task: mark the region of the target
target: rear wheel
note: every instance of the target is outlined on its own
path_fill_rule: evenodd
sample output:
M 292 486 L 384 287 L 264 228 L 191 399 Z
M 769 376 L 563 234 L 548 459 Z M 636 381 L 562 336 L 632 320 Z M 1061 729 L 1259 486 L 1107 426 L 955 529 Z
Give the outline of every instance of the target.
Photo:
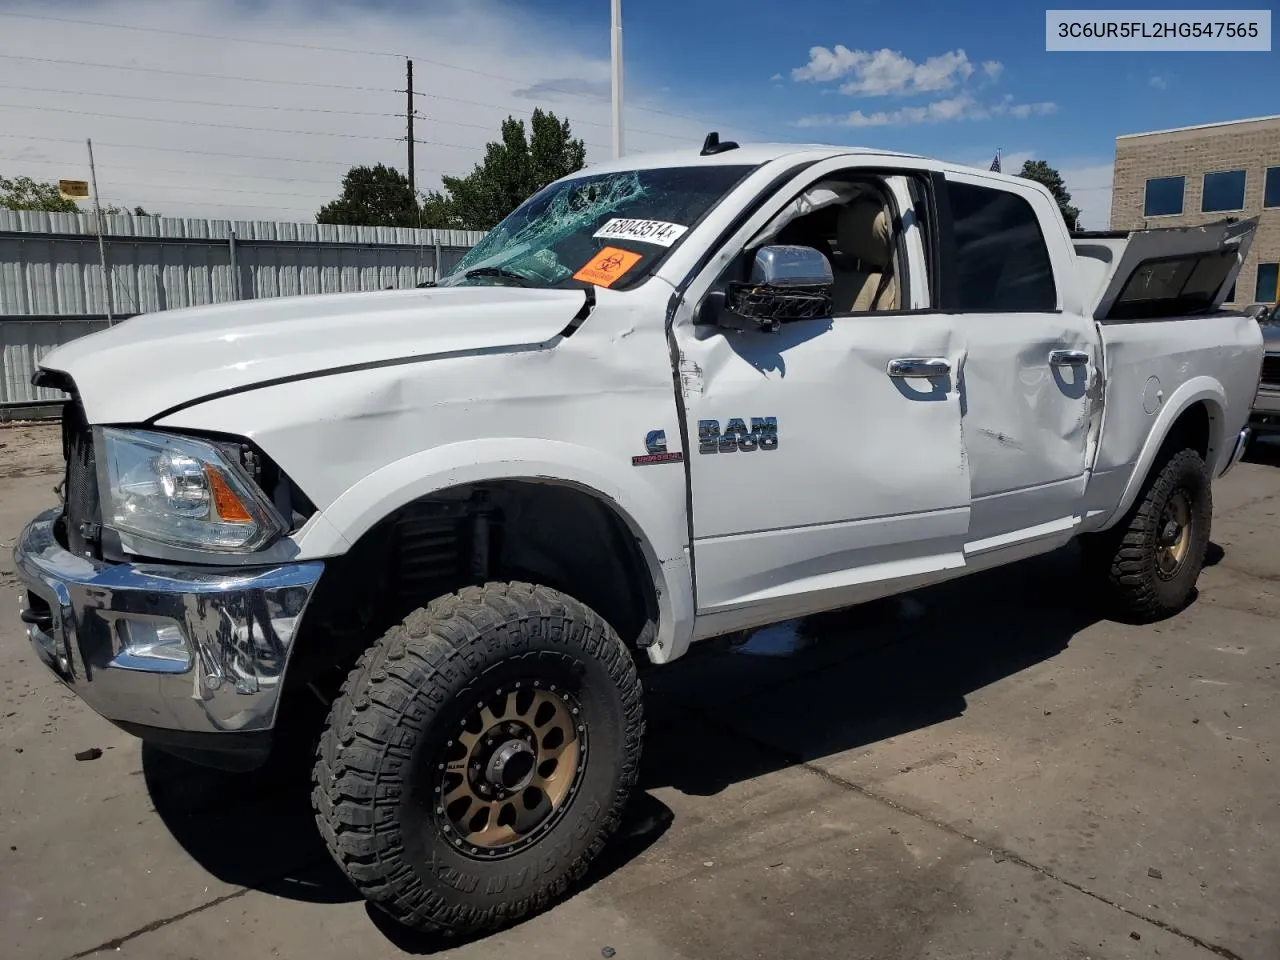
M 365 897 L 407 926 L 431 932 L 468 933 L 494 928 L 549 904 L 580 877 L 614 831 L 637 774 L 643 728 L 641 691 L 632 657 L 611 627 L 585 606 L 558 591 L 517 583 L 495 583 L 444 597 L 413 613 L 364 654 L 334 704 L 317 755 L 313 796 L 318 823 L 332 855 Z
M 1151 622 L 1170 616 L 1184 608 L 1193 596 L 1195 585 L 1202 568 L 1211 532 L 1212 500 L 1209 472 L 1199 453 L 1189 448 L 1173 453 L 1149 478 L 1136 503 L 1124 520 L 1108 531 L 1085 538 L 1085 560 L 1110 607 L 1118 617 L 1135 622 Z

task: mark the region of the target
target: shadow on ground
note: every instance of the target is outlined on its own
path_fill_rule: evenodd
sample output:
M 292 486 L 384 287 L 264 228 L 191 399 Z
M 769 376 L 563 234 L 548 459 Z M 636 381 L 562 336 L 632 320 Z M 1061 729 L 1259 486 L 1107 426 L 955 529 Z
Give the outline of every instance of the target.
M 1280 467 L 1280 435 L 1257 437 L 1252 441 L 1243 458 L 1243 462 L 1275 467 Z
M 673 665 L 645 671 L 648 727 L 641 781 L 618 838 L 578 889 L 593 885 L 646 850 L 672 823 L 671 811 L 647 790 L 670 787 L 688 795 L 713 796 L 735 783 L 929 726 L 963 714 L 969 693 L 1055 656 L 1100 616 L 1078 573 L 1078 551 L 1072 545 L 1055 553 L 906 595 L 706 644 Z M 324 849 L 311 817 L 305 771 L 264 776 L 226 775 L 193 767 L 154 751 L 145 752 L 143 772 L 157 811 L 182 846 L 209 872 L 228 883 L 313 902 L 351 901 L 357 898 Z M 413 953 L 431 953 L 462 942 L 424 937 L 402 930 L 370 907 L 371 920 L 398 948 Z M 1222 549 L 1212 544 L 1207 561 L 1219 562 Z

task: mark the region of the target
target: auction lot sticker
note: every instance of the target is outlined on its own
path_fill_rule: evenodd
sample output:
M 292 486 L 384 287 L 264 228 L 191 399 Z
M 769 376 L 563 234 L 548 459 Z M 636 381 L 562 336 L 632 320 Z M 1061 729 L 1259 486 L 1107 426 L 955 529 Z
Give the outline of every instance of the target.
M 669 247 L 687 231 L 687 227 L 680 224 L 652 220 L 621 218 L 613 218 L 593 234 L 594 238 L 625 240 L 644 242 Z
M 642 254 L 611 247 L 605 247 L 593 256 L 590 261 L 574 274 L 573 279 L 591 283 L 597 286 L 609 287 L 628 272 L 642 258 Z

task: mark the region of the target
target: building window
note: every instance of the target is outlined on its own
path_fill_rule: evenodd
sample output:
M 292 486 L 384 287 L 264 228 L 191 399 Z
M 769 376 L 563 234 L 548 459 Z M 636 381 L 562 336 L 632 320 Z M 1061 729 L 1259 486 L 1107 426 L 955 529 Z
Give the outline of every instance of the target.
M 1280 207 L 1280 167 L 1272 167 L 1267 169 L 1265 177 L 1264 194 L 1264 207 Z
M 1202 212 L 1238 211 L 1244 209 L 1246 177 L 1245 170 L 1205 173 L 1203 181 Z
M 1280 274 L 1280 263 L 1259 263 L 1257 271 L 1257 277 L 1254 301 L 1256 303 L 1275 304 L 1278 298 L 1277 292 L 1278 278 Z
M 1182 214 L 1183 210 L 1183 199 L 1185 178 L 1181 176 L 1148 179 L 1146 183 L 1144 210 L 1144 217 L 1153 217 Z
M 1026 200 L 1007 191 L 949 182 L 948 193 L 954 226 L 956 287 L 954 308 L 964 312 L 1050 312 L 1057 309 L 1056 289 L 1051 261 L 1036 213 Z

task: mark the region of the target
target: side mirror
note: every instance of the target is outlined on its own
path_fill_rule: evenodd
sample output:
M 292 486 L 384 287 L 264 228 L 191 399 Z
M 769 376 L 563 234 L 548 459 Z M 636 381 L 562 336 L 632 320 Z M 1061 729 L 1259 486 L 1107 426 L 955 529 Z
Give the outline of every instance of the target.
M 1270 309 L 1266 304 L 1256 303 L 1245 308 L 1243 312 L 1245 316 L 1250 317 L 1261 322 L 1266 322 Z
M 833 310 L 831 292 L 833 277 L 831 265 L 824 255 L 812 247 L 793 245 L 764 246 L 755 252 L 748 282 L 730 282 L 718 325 L 740 330 L 777 330 L 781 323 L 832 316 Z

